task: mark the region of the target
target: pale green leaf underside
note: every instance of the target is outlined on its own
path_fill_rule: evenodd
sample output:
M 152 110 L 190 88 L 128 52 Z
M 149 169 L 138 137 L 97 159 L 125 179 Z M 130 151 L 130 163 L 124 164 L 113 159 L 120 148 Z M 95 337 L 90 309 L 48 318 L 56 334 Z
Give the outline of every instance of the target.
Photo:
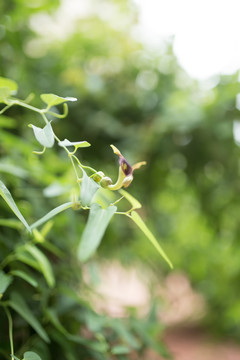
M 34 352 L 30 351 L 24 353 L 24 356 L 23 360 L 41 360 L 40 356 Z
M 86 226 L 83 232 L 82 238 L 78 248 L 78 256 L 79 260 L 83 262 L 90 258 L 100 244 L 101 241 L 107 227 L 113 215 L 117 210 L 117 206 L 110 206 L 106 209 L 102 209 L 100 205 L 94 203 L 91 208 Z
M 48 123 L 44 128 L 40 128 L 35 126 L 31 124 L 36 140 L 43 146 L 49 148 L 53 147 L 55 138 L 54 137 L 54 133 L 52 129 L 52 127 L 50 123 Z
M 68 147 L 73 146 L 77 149 L 78 148 L 88 147 L 92 145 L 89 142 L 85 141 L 74 142 L 70 142 L 68 139 L 64 139 L 64 140 L 59 142 L 58 145 L 62 147 Z
M 10 297 L 9 305 L 23 318 L 24 318 L 27 323 L 33 328 L 44 341 L 48 342 L 50 341 L 48 336 L 46 332 L 38 320 L 32 312 L 28 306 L 24 299 L 19 293 L 13 292 L 12 293 Z
M 130 216 L 131 218 L 146 236 L 159 253 L 165 260 L 169 265 L 172 269 L 173 267 L 173 266 L 171 262 L 165 253 L 156 239 L 152 233 L 148 228 L 141 218 L 137 212 L 133 211 Z
M 51 93 L 49 94 L 41 94 L 40 96 L 44 103 L 45 102 L 49 107 L 61 104 L 69 101 L 74 102 L 72 101 L 77 101 L 77 99 L 73 97 L 61 97 L 57 95 Z
M 89 177 L 88 176 L 85 171 L 81 168 L 83 175 L 82 179 L 81 186 L 80 198 L 82 206 L 90 206 L 92 199 L 97 190 L 99 189 L 100 185 L 97 184 L 94 180 Z
M 31 230 L 38 227 L 46 222 L 61 212 L 66 210 L 74 205 L 74 202 L 69 202 L 62 204 L 55 208 L 38 220 L 30 226 L 30 228 Z
M 30 233 L 32 231 L 21 213 L 18 208 L 9 191 L 1 180 L 0 181 L 0 194 L 3 198 L 14 213 L 24 225 L 27 229 Z

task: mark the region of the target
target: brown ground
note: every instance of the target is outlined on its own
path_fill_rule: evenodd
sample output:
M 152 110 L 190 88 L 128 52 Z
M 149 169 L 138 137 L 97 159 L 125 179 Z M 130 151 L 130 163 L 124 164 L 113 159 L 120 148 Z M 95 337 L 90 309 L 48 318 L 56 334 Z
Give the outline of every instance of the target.
M 174 271 L 163 281 L 159 281 L 157 287 L 159 296 L 164 300 L 164 308 L 159 315 L 160 322 L 165 324 L 168 329 L 165 333 L 164 341 L 173 356 L 173 360 L 240 360 L 240 345 L 235 344 L 228 341 L 217 342 L 212 338 L 198 329 L 199 320 L 206 314 L 206 305 L 205 300 L 201 294 L 195 292 L 185 274 Z M 135 306 L 142 314 L 146 313 L 149 305 L 150 295 L 147 287 L 143 280 L 144 271 L 140 272 L 135 269 L 125 269 L 118 263 L 111 263 L 101 268 L 101 274 L 100 278 L 105 279 L 97 287 L 99 295 L 103 296 L 102 301 L 97 300 L 95 306 L 100 312 L 103 311 L 114 317 L 119 317 L 124 316 L 125 306 Z M 165 360 L 158 355 L 149 350 L 144 356 L 143 360 Z
M 218 343 L 208 337 L 201 332 L 193 329 L 188 329 L 180 328 L 176 330 L 171 330 L 166 333 L 164 340 L 172 354 L 174 360 L 240 360 L 240 346 L 233 343 L 228 342 L 224 342 Z M 162 360 L 164 359 L 151 352 L 146 355 L 146 360 Z

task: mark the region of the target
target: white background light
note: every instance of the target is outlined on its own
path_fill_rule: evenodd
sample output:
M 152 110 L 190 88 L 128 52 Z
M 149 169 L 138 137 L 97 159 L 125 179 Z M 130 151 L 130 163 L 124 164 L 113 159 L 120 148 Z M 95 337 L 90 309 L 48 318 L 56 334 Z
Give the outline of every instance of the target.
M 170 36 L 174 36 L 174 50 L 181 64 L 191 76 L 202 79 L 218 73 L 232 73 L 240 68 L 240 0 L 178 0 L 135 0 L 139 7 L 140 11 L 140 22 L 139 31 L 144 41 L 156 47 L 164 37 Z

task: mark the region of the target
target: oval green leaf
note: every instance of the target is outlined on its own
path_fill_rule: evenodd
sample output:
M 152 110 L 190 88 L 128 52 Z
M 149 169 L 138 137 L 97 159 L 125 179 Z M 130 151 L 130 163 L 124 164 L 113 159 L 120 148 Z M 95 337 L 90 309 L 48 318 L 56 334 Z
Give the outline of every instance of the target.
M 23 360 L 41 360 L 40 356 L 34 352 L 30 351 L 24 353 L 24 356 Z

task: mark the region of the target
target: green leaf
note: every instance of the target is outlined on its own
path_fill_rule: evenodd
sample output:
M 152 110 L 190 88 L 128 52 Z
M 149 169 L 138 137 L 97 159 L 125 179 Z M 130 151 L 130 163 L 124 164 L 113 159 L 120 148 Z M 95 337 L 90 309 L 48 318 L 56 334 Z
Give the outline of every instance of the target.
M 154 236 L 143 221 L 142 219 L 137 212 L 133 211 L 130 216 L 131 218 L 146 236 L 150 241 L 159 253 L 165 260 L 169 265 L 171 269 L 173 266 L 171 262 L 163 250 L 158 242 Z
M 13 277 L 4 273 L 3 271 L 0 271 L 0 299 L 1 299 L 4 293 L 8 287 L 11 283 L 13 279 Z
M 0 118 L 0 126 L 1 128 L 5 128 L 9 129 L 14 128 L 16 127 L 17 123 L 15 119 L 4 115 L 1 115 Z M 0 92 L 1 94 L 1 90 L 0 88 Z
M 9 191 L 1 180 L 0 181 L 0 194 L 9 206 L 14 213 L 24 225 L 31 234 L 31 230 L 29 226 L 21 213 L 18 208 Z
M 20 178 L 26 178 L 28 175 L 28 171 L 25 170 L 20 167 L 10 164 L 6 163 L 0 163 L 0 172 L 3 172 L 8 173 L 12 175 L 16 176 Z
M 81 186 L 80 198 L 82 206 L 90 206 L 91 202 L 93 197 L 96 192 L 100 187 L 96 182 L 87 175 L 85 171 L 81 168 L 83 175 L 82 179 Z
M 64 140 L 59 142 L 58 145 L 62 147 L 67 147 L 74 146 L 76 150 L 78 148 L 88 147 L 92 145 L 86 141 L 72 142 L 71 143 L 68 139 L 64 139 Z
M 23 226 L 21 222 L 20 222 L 16 219 L 0 219 L 0 226 L 3 226 L 12 228 L 17 229 L 19 230 L 23 228 Z
M 64 103 L 69 101 L 74 102 L 72 101 L 77 101 L 77 99 L 73 97 L 61 97 L 57 95 L 53 94 L 49 93 L 51 94 L 41 94 L 40 96 L 44 103 L 45 103 L 50 107 Z
M 58 317 L 55 309 L 47 308 L 46 311 L 45 311 L 49 321 L 51 322 L 58 331 L 66 336 L 68 335 L 68 333 L 66 329 L 64 327 L 60 322 L 59 318 Z
M 30 125 L 32 128 L 34 132 L 35 137 L 40 144 L 45 147 L 49 148 L 53 147 L 55 138 L 54 137 L 54 133 L 52 127 L 50 123 L 46 123 L 48 124 L 43 128 L 40 128 L 35 126 L 31 124 Z
M 34 229 L 34 228 L 38 227 L 52 218 L 61 212 L 66 210 L 74 205 L 74 202 L 67 202 L 55 208 L 48 213 L 44 216 L 38 220 L 30 226 L 30 229 Z
M 10 273 L 11 275 L 16 276 L 24 280 L 34 287 L 37 287 L 38 285 L 37 281 L 31 276 L 25 272 L 24 272 L 20 270 L 12 270 Z
M 130 348 L 124 345 L 117 345 L 115 346 L 111 349 L 111 353 L 115 355 L 124 355 L 130 353 L 131 350 L 129 349 Z
M 90 210 L 89 217 L 80 242 L 78 249 L 78 256 L 79 260 L 83 262 L 87 260 L 95 251 L 99 245 L 101 241 L 107 227 L 114 213 L 116 212 L 117 208 L 116 206 L 110 206 L 106 209 L 102 209 L 100 205 L 96 204 L 93 204 Z
M 15 253 L 14 258 L 19 261 L 23 262 L 23 263 L 28 265 L 41 272 L 41 268 L 40 268 L 39 264 L 33 256 L 27 252 L 26 253 L 25 246 L 19 246 L 21 247 L 17 247 Z
M 32 351 L 28 351 L 24 353 L 23 360 L 42 360 L 39 355 Z
M 11 92 L 9 88 L 5 87 L 0 87 L 0 103 L 3 103 L 7 104 L 8 102 L 8 98 L 12 97 L 11 96 Z
M 15 95 L 17 93 L 18 87 L 17 83 L 14 81 L 10 79 L 2 77 L 0 77 L 0 88 L 7 88 L 9 92 L 11 95 Z
M 129 201 L 132 206 L 132 209 L 138 209 L 142 207 L 141 203 L 130 194 L 126 191 L 122 189 L 121 190 L 120 188 L 119 193 L 122 195 Z
M 48 342 L 50 341 L 48 336 L 46 332 L 38 320 L 32 312 L 28 306 L 24 299 L 19 293 L 13 292 L 12 291 L 10 298 L 9 304 L 21 317 L 25 319 L 25 320 L 38 334 L 44 341 Z
M 56 181 L 55 181 L 45 188 L 44 187 L 43 193 L 45 197 L 55 197 L 66 193 L 70 191 L 71 187 L 71 185 L 70 184 L 66 185 L 62 185 L 62 184 Z
M 49 286 L 49 287 L 53 287 L 55 284 L 55 280 L 52 268 L 50 263 L 44 253 L 35 246 L 30 244 L 26 244 L 24 247 L 27 252 L 29 252 L 38 263 L 39 267 Z
M 24 357 L 23 360 L 41 360 L 40 356 L 34 352 L 29 351 L 24 353 Z

